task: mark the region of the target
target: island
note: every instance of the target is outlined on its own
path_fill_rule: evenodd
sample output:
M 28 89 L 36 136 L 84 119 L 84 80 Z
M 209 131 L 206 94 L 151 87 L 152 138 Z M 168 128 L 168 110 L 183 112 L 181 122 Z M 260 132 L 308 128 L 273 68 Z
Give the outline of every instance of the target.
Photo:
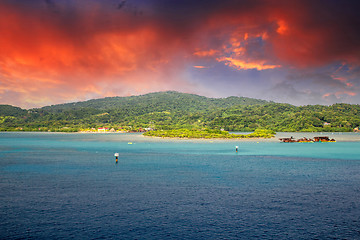
M 253 133 L 245 134 L 232 134 L 227 131 L 221 130 L 204 129 L 200 130 L 196 129 L 197 130 L 181 129 L 176 129 L 172 130 L 155 130 L 146 132 L 142 135 L 147 136 L 167 138 L 176 138 L 199 139 L 214 139 L 212 138 L 220 139 L 230 139 L 253 138 L 272 138 L 275 136 L 275 132 L 271 130 L 261 129 L 256 129 Z
M 253 132 L 257 129 L 269 129 L 276 132 L 346 132 L 359 131 L 360 119 L 360 104 L 346 104 L 342 103 L 329 106 L 317 105 L 299 106 L 243 97 L 212 98 L 191 94 L 168 91 L 128 97 L 112 97 L 88 100 L 83 102 L 65 103 L 40 108 L 26 109 L 9 105 L 0 105 L 0 131 L 26 131 L 104 133 L 109 132 L 142 132 L 155 130 L 163 132 L 148 133 L 162 135 L 170 130 L 175 136 L 190 135 L 187 137 L 201 136 L 218 136 L 222 138 L 234 138 L 222 130 L 230 132 Z M 235 135 L 236 139 L 242 136 Z M 195 128 L 201 132 L 194 131 Z M 183 130 L 187 128 L 189 132 Z M 200 131 L 205 131 L 205 135 Z

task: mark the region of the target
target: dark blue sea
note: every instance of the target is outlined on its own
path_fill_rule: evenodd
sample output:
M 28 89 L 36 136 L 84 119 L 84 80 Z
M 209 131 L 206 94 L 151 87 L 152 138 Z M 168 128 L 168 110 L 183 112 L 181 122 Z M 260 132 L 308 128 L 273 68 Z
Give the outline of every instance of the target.
M 277 139 L 256 141 L 196 140 L 174 140 L 147 138 L 137 134 L 76 134 L 54 133 L 0 133 L 0 239 L 360 239 L 360 143 L 359 134 L 335 134 L 331 136 L 339 140 L 335 143 L 280 143 Z M 120 156 L 116 165 L 114 155 L 117 151 Z M 239 153 L 235 152 L 235 145 L 239 146 Z

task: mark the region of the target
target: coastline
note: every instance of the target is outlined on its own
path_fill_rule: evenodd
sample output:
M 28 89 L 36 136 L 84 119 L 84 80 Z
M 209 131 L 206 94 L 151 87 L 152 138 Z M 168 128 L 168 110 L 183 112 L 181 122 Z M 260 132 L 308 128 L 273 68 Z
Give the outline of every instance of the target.
M 338 142 L 360 142 L 360 133 L 352 132 L 276 132 L 275 137 L 269 138 L 211 138 L 179 138 L 163 137 L 149 136 L 145 136 L 140 132 L 131 133 L 125 132 L 54 132 L 32 131 L 2 131 L 0 134 L 56 134 L 77 135 L 75 134 L 101 135 L 105 136 L 107 135 L 111 136 L 122 135 L 126 135 L 144 140 L 145 139 L 152 141 L 162 141 L 160 140 L 169 141 L 173 140 L 176 141 L 195 141 L 204 142 L 209 141 L 213 142 L 215 141 L 219 141 L 223 142 L 228 141 L 235 142 L 233 141 L 248 142 L 280 142 L 278 138 L 284 138 L 293 136 L 295 138 L 301 138 L 303 137 L 312 138 L 316 136 L 328 136 L 335 139 Z M 243 134 L 246 132 L 236 132 L 236 134 Z
M 232 142 L 236 141 L 241 142 L 280 142 L 279 138 L 290 137 L 292 136 L 296 138 L 301 138 L 303 137 L 312 138 L 316 136 L 328 136 L 335 139 L 338 142 L 360 142 L 360 133 L 348 132 L 277 132 L 274 137 L 270 138 L 233 138 L 235 139 L 227 138 L 177 138 L 165 137 L 147 136 L 141 135 L 142 138 L 151 139 L 159 141 L 163 140 L 168 141 L 174 140 L 175 141 L 197 141 L 201 142 L 210 141 L 212 142 L 217 141 L 225 142 L 227 141 Z M 311 144 L 309 143 L 301 143 L 304 144 Z M 241 131 L 239 134 L 243 134 Z
M 222 141 L 250 141 L 273 140 L 277 137 L 267 138 L 258 138 L 254 137 L 248 138 L 194 138 L 182 137 L 184 138 L 176 137 L 165 137 L 151 136 L 141 135 L 142 137 L 155 139 L 176 140 L 190 140 L 209 141 L 213 141 L 217 140 Z

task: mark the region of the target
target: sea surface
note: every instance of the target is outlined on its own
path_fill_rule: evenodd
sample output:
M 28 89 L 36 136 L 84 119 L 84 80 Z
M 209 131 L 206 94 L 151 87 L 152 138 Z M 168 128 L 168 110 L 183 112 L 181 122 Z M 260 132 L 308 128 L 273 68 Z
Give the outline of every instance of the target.
M 0 133 L 0 239 L 360 239 L 360 133 L 278 133 L 274 140 L 183 140 L 148 138 L 139 134 L 9 133 Z M 336 143 L 279 143 L 278 137 L 313 137 L 318 135 L 336 138 Z M 120 154 L 118 164 L 113 156 L 116 152 Z M 239 146 L 239 151 L 235 153 L 235 146 Z

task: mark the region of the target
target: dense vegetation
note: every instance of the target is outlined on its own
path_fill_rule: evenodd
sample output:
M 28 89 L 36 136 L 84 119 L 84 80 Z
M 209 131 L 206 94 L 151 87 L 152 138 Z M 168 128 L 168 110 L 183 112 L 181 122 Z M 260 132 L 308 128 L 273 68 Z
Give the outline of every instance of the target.
M 137 131 L 147 128 L 159 130 L 184 129 L 195 130 L 202 130 L 206 129 L 232 131 L 253 131 L 257 129 L 268 129 L 276 131 L 351 131 L 360 125 L 360 105 L 336 104 L 330 106 L 312 105 L 299 107 L 288 104 L 283 104 L 248 98 L 238 97 L 223 98 L 219 99 L 202 97 L 197 95 L 174 92 L 160 92 L 140 96 L 105 98 L 81 102 L 50 106 L 42 108 L 26 110 L 8 105 L 0 105 L 0 131 L 60 131 L 65 132 L 90 130 L 95 131 L 100 127 L 105 127 L 116 130 Z
M 172 130 L 159 130 L 151 131 L 144 133 L 145 136 L 166 137 L 175 138 L 173 137 L 180 138 L 224 138 L 228 139 L 251 138 L 273 138 L 276 133 L 270 130 L 256 129 L 253 133 L 247 134 L 231 134 L 227 131 L 215 130 L 208 129 L 200 130 L 178 129 Z

